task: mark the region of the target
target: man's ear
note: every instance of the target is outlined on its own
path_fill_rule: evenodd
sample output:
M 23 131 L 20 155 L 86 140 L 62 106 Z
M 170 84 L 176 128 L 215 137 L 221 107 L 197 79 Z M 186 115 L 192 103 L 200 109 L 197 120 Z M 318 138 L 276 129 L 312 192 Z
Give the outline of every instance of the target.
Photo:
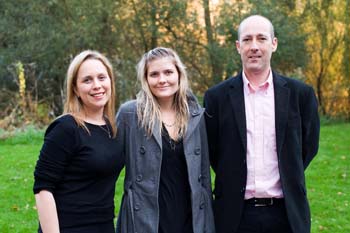
M 240 43 L 237 39 L 235 43 L 236 44 L 236 48 L 239 55 L 240 53 Z
M 278 40 L 275 36 L 272 41 L 272 44 L 273 50 L 271 51 L 275 52 L 277 50 L 278 44 Z

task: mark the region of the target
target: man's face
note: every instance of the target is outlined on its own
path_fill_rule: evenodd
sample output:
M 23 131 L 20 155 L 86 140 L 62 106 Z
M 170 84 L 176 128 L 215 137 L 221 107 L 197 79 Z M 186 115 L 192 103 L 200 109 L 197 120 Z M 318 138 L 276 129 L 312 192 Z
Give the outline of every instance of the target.
M 246 73 L 256 73 L 254 74 L 262 73 L 270 69 L 270 62 L 272 54 L 277 48 L 277 38 L 272 38 L 271 32 L 271 28 L 269 22 L 265 19 L 261 17 L 251 17 L 242 23 L 240 30 L 240 37 L 238 41 L 236 41 L 236 47 L 238 52 L 241 56 L 243 67 Z

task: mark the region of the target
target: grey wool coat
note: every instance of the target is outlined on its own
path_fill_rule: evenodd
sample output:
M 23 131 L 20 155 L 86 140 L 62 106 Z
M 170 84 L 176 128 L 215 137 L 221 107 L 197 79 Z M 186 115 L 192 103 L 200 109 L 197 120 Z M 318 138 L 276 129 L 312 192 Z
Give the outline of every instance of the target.
M 124 192 L 117 223 L 117 233 L 158 233 L 159 217 L 158 194 L 162 156 L 162 139 L 158 127 L 160 122 L 155 123 L 155 133 L 149 138 L 143 128 L 139 127 L 136 111 L 136 101 L 134 100 L 125 103 L 121 106 L 117 114 L 118 140 L 124 144 L 124 150 L 126 163 L 126 167 L 124 185 Z M 194 233 L 215 233 L 212 206 L 212 198 L 208 148 L 204 116 L 204 109 L 200 107 L 194 97 L 190 96 L 188 98 L 190 110 L 190 116 L 186 134 L 183 139 L 184 152 L 188 170 L 189 182 L 191 190 L 192 219 L 193 223 Z

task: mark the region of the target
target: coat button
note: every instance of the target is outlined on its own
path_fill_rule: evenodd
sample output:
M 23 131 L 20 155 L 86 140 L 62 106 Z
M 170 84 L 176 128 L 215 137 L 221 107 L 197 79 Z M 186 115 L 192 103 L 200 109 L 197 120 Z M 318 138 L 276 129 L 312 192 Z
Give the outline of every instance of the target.
M 144 146 L 141 146 L 139 150 L 140 154 L 145 154 L 146 150 Z
M 143 177 L 142 176 L 140 173 L 138 176 L 137 174 L 136 180 L 137 182 L 141 182 Z
M 202 177 L 201 173 L 198 178 L 198 182 L 201 182 Z
M 197 155 L 200 155 L 201 149 L 200 148 L 196 148 L 194 152 L 196 156 Z
M 140 205 L 139 204 L 135 204 L 134 209 L 136 211 L 140 210 Z
M 203 203 L 200 204 L 200 209 L 204 209 L 205 205 L 204 201 Z

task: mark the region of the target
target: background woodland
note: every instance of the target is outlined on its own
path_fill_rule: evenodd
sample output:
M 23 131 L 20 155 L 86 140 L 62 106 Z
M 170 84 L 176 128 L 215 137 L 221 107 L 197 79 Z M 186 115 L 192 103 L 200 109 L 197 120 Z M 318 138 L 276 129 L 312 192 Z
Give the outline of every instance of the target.
M 81 51 L 87 49 L 97 50 L 105 54 L 113 64 L 117 81 L 117 106 L 126 100 L 134 98 L 138 90 L 135 66 L 143 53 L 157 46 L 171 47 L 177 51 L 187 67 L 193 91 L 200 98 L 207 88 L 241 71 L 241 62 L 235 48 L 238 23 L 249 14 L 260 14 L 269 18 L 274 25 L 279 42 L 277 53 L 273 53 L 272 68 L 280 73 L 303 81 L 313 86 L 318 97 L 320 114 L 326 118 L 341 118 L 350 121 L 350 0 L 268 0 L 264 1 L 254 0 L 92 0 L 16 0 L 12 1 L 0 0 L 0 128 L 6 130 L 29 124 L 45 126 L 51 120 L 62 113 L 64 98 L 64 84 L 67 67 L 74 56 Z

